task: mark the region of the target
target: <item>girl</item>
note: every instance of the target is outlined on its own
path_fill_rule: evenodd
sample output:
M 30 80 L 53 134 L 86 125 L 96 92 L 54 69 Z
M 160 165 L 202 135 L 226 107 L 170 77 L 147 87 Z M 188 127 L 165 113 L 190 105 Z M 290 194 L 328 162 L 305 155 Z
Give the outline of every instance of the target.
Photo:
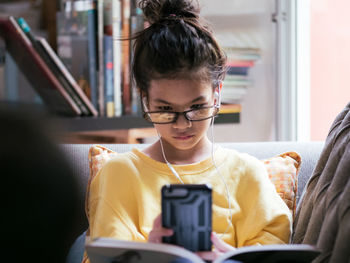
M 241 246 L 288 242 L 291 228 L 291 216 L 289 210 L 275 190 L 262 163 L 254 157 L 218 147 L 214 148 L 207 136 L 207 132 L 220 107 L 220 96 L 221 84 L 225 74 L 226 57 L 208 28 L 199 18 L 198 3 L 187 0 L 141 0 L 139 4 L 150 26 L 135 36 L 133 75 L 140 92 L 145 118 L 153 123 L 159 134 L 159 140 L 142 151 L 136 149 L 120 155 L 106 164 L 92 182 L 90 192 L 90 230 L 91 238 L 103 236 L 127 240 L 155 242 L 161 242 L 163 236 L 172 235 L 172 230 L 162 228 L 159 215 L 161 210 L 160 190 L 163 185 L 179 183 L 199 184 L 208 183 L 212 185 L 213 193 L 213 250 L 198 253 L 203 259 L 212 260 L 222 253 Z

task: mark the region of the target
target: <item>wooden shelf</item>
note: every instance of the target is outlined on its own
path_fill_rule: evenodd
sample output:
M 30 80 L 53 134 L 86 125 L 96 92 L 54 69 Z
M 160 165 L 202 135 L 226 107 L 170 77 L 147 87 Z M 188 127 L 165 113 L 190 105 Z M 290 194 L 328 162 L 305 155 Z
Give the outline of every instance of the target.
M 61 143 L 86 143 L 90 144 L 101 143 L 141 143 L 148 138 L 156 137 L 157 133 L 152 124 L 145 121 L 142 117 L 134 116 L 124 116 L 116 118 L 97 117 L 77 118 L 58 118 L 48 119 L 50 127 L 53 128 L 53 133 L 56 140 Z M 215 124 L 222 123 L 239 123 L 239 113 L 226 113 L 224 114 L 220 114 L 215 120 Z
M 59 129 L 65 132 L 78 132 L 91 131 L 114 130 L 134 129 L 139 128 L 149 128 L 154 126 L 139 116 L 128 116 L 124 116 L 112 118 L 102 117 L 81 117 L 53 118 L 49 120 L 54 126 L 59 127 Z M 226 113 L 224 114 L 220 114 L 215 120 L 215 124 L 222 123 L 239 123 L 240 119 L 240 113 Z
M 214 123 L 217 124 L 222 124 L 235 123 L 239 123 L 240 121 L 240 113 L 238 112 L 234 113 L 230 113 L 218 114 L 220 115 L 216 118 Z
M 152 127 L 152 124 L 147 122 L 142 118 L 138 116 L 123 116 L 119 117 L 112 118 L 102 117 L 81 117 L 53 118 L 54 125 L 60 127 L 61 130 L 69 132 L 86 131 L 116 130 L 127 129 L 139 128 Z
M 148 122 L 139 116 L 124 116 L 112 118 L 102 117 L 78 117 L 64 116 L 50 114 L 45 106 L 40 104 L 37 105 L 14 102 L 0 102 L 0 108 L 17 110 L 24 114 L 19 117 L 26 119 L 31 119 L 48 130 L 48 131 L 58 143 L 88 143 L 92 144 L 99 143 L 138 143 L 142 142 L 147 138 L 155 137 L 157 134 L 152 124 Z M 240 112 L 226 113 L 220 114 L 215 120 L 215 124 L 236 123 L 240 123 Z

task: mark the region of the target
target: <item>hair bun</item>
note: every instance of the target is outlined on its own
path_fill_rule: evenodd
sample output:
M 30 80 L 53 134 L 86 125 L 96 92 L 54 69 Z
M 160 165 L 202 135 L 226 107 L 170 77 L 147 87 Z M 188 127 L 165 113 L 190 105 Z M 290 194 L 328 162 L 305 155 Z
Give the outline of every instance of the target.
M 197 0 L 140 0 L 139 5 L 142 10 L 146 20 L 152 24 L 162 19 L 170 17 L 194 18 L 199 18 L 199 5 Z

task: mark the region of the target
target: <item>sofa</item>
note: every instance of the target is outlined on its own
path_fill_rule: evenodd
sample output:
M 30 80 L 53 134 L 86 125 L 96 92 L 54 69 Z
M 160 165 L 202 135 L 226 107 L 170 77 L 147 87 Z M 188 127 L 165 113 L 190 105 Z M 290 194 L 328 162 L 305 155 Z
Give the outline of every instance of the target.
M 301 165 L 298 176 L 298 183 L 296 201 L 298 205 L 306 185 L 309 179 L 312 174 L 319 157 L 324 146 L 324 142 L 299 142 L 289 141 L 287 142 L 263 142 L 231 143 L 217 143 L 223 147 L 236 149 L 236 150 L 250 154 L 260 159 L 265 159 L 289 151 L 296 151 L 301 157 Z M 80 208 L 79 213 L 79 220 L 77 228 L 77 238 L 70 251 L 67 258 L 67 263 L 76 263 L 81 262 L 84 250 L 85 234 L 88 224 L 85 212 L 85 196 L 89 175 L 89 166 L 88 153 L 91 145 L 87 144 L 62 144 L 61 147 L 63 151 L 68 157 L 71 163 L 74 173 L 78 179 L 79 183 Z M 141 149 L 146 147 L 146 144 L 139 144 L 135 145 L 131 144 L 105 144 L 104 146 L 119 153 L 131 150 L 134 147 Z

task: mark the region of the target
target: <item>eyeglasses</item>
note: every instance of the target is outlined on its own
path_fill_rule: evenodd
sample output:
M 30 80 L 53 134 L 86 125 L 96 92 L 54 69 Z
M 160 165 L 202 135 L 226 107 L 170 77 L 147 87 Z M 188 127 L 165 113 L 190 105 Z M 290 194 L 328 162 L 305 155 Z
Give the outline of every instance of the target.
M 144 118 L 148 121 L 152 123 L 159 124 L 167 124 L 176 122 L 180 114 L 181 114 L 189 121 L 200 121 L 215 117 L 218 114 L 219 108 L 215 105 L 211 106 L 194 109 L 193 109 L 181 112 L 169 111 L 154 111 L 144 112 Z

